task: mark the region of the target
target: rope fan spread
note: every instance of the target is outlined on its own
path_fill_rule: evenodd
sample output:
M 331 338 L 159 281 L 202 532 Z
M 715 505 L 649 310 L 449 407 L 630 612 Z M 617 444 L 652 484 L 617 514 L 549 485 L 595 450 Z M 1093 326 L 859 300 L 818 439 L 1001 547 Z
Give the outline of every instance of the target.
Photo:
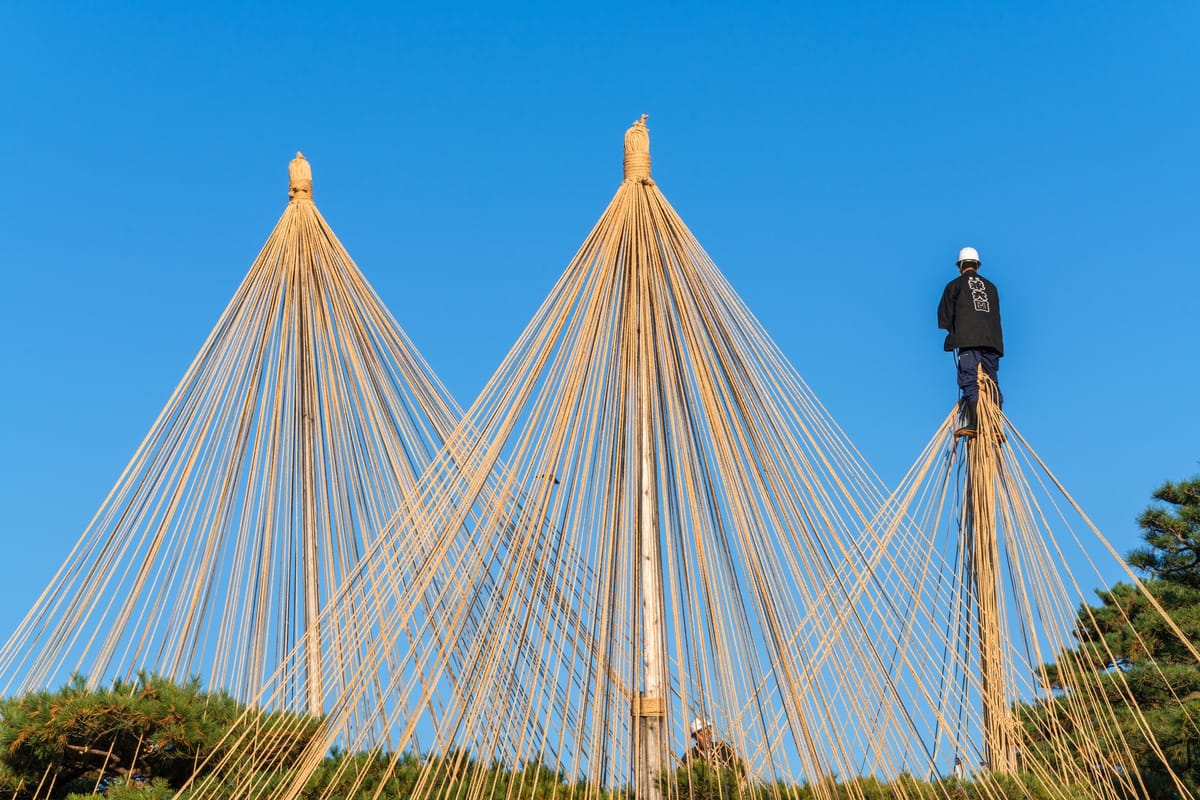
M 384 698 L 370 670 L 379 656 L 364 609 L 380 604 L 379 587 L 360 578 L 365 547 L 400 508 L 420 472 L 446 442 L 462 413 L 379 300 L 313 203 L 309 162 L 299 153 L 290 165 L 290 202 L 242 284 L 127 468 L 58 573 L 0 652 L 0 677 L 5 695 L 37 691 L 81 672 L 92 686 L 144 670 L 178 680 L 199 674 L 208 685 L 276 709 L 320 715 L 326 697 L 338 698 L 359 680 L 376 687 L 372 719 L 357 730 L 387 734 L 393 712 L 408 717 L 413 711 Z M 425 576 L 414 595 L 442 590 L 457 576 L 428 572 L 421 528 L 387 541 L 388 581 Z M 478 491 L 518 517 L 522 500 L 496 467 Z M 436 630 L 428 639 L 448 654 L 439 678 L 452 682 L 462 660 Z M 471 471 L 470 435 L 456 438 L 460 469 Z M 473 610 L 462 619 L 454 634 L 470 640 L 480 620 Z M 484 602 L 493 585 L 486 575 L 471 587 L 476 604 Z M 402 647 L 421 647 L 411 630 L 396 633 Z M 429 719 L 441 718 L 433 691 L 426 693 Z M 530 534 L 507 526 L 500 530 L 501 540 Z M 442 559 L 467 557 L 451 548 L 440 551 Z M 453 544 L 472 550 L 473 540 L 465 536 Z M 421 606 L 427 618 L 441 613 L 437 607 Z M 564 608 L 565 624 L 579 625 Z
M 281 706 L 320 713 L 322 672 L 337 675 L 363 656 L 351 629 L 337 631 L 338 649 L 321 651 L 319 624 L 354 626 L 353 616 L 319 622 L 322 609 L 460 418 L 461 412 L 378 298 L 312 201 L 312 169 L 299 152 L 290 165 L 290 202 L 228 306 L 126 468 L 53 581 L 0 652 L 0 684 L 5 694 L 39 690 L 78 670 L 93 684 L 144 669 L 180 680 L 199 673 L 210 684 L 244 698 L 255 697 L 288 658 L 306 678 L 275 687 Z M 353 605 L 368 601 L 350 589 L 343 601 Z
M 956 772 L 972 779 L 977 797 L 1121 798 L 1190 795 L 1145 707 L 1146 680 L 1195 727 L 1189 703 L 1154 660 L 1137 676 L 1122 669 L 1124 652 L 1078 623 L 1077 608 L 1101 577 L 1072 574 L 1099 551 L 1120 560 L 996 406 L 985 378 L 976 437 L 956 439 L 948 417 L 898 490 L 889 494 L 718 270 L 652 180 L 645 116 L 625 134 L 625 181 L 475 404 L 461 417 L 374 297 L 313 206 L 306 162 L 293 162 L 293 200 L 238 294 L 80 545 L 0 657 L 9 686 L 38 686 L 70 667 L 103 676 L 145 665 L 181 677 L 200 666 L 262 707 L 325 712 L 318 731 L 295 762 L 281 768 L 248 712 L 186 790 L 196 798 L 388 797 L 386 777 L 407 768 L 405 793 L 417 798 L 515 797 L 528 791 L 596 798 L 832 797 L 878 797 L 881 778 L 894 798 L 964 797 Z M 1131 573 L 1128 608 L 1151 609 L 1190 670 L 1200 665 L 1196 648 Z M 697 726 L 720 740 L 721 764 L 688 749 Z M 270 728 L 275 739 L 312 722 L 296 716 Z M 1147 758 L 1163 766 L 1158 784 L 1137 771 Z M 326 771 L 323 794 L 308 787 L 317 770 Z
M 1194 788 L 1175 769 L 1191 760 L 1188 739 L 1200 733 L 1200 706 L 1194 688 L 1200 681 L 1200 655 L 1193 641 L 1195 621 L 1175 621 L 1113 548 L 998 407 L 994 383 L 980 374 L 979 428 L 975 437 L 955 437 L 954 414 L 947 418 L 880 515 L 881 552 L 910 555 L 901 591 L 911 605 L 911 630 L 895 651 L 896 685 L 908 693 L 879 699 L 880 708 L 899 702 L 919 716 L 940 764 L 952 753 L 956 772 L 971 772 L 984 784 L 1023 774 L 1043 789 L 1036 797 L 1141 798 L 1194 797 Z M 1091 587 L 1104 586 L 1115 569 L 1123 576 L 1097 611 Z M 1173 715 L 1183 735 L 1155 728 L 1155 715 Z M 929 552 L 946 554 L 944 559 L 927 559 Z
M 360 609 L 331 603 L 321 618 L 349 619 L 370 632 L 373 659 L 337 686 L 325 679 L 327 717 L 319 734 L 289 774 L 262 781 L 252 733 L 237 733 L 191 789 L 197 797 L 297 797 L 332 747 L 369 756 L 341 761 L 334 784 L 381 792 L 380 775 L 399 769 L 419 730 L 431 745 L 412 794 L 419 797 L 484 796 L 500 790 L 491 763 L 543 768 L 574 783 L 582 796 L 631 791 L 640 798 L 689 796 L 696 760 L 684 757 L 694 719 L 713 728 L 735 777 L 724 793 L 783 792 L 782 786 L 808 783 L 818 797 L 837 797 L 836 776 L 926 774 L 941 767 L 927 713 L 935 685 L 914 658 L 929 659 L 930 639 L 912 626 L 910 562 L 886 548 L 893 540 L 919 538 L 902 515 L 889 515 L 878 480 L 719 272 L 650 177 L 649 141 L 643 117 L 625 135 L 625 181 L 522 335 L 353 577 L 376 602 Z M 281 686 L 306 679 L 295 665 L 275 679 Z M 343 626 L 319 625 L 326 647 Z M 437 725 L 421 717 L 435 702 L 441 715 Z M 384 719 L 396 707 L 421 711 Z M 391 542 L 413 540 L 420 548 L 395 548 Z

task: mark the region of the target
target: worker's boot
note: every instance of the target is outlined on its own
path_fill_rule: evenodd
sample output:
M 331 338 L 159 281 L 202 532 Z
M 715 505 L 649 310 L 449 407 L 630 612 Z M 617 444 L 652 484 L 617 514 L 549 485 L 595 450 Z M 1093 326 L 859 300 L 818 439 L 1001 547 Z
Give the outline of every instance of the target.
M 977 403 L 963 399 L 960 403 L 960 418 L 959 425 L 955 432 L 955 437 L 975 437 L 977 430 Z

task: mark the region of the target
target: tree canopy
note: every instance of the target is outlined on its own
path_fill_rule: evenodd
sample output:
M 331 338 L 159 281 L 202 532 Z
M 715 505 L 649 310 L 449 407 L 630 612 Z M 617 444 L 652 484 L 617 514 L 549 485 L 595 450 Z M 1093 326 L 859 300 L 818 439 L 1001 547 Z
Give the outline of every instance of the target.
M 18 799 L 34 796 L 56 798 L 75 793 L 90 793 L 115 787 L 176 789 L 198 773 L 206 759 L 217 754 L 230 731 L 251 723 L 263 730 L 264 765 L 284 765 L 296 757 L 318 726 L 319 718 L 307 718 L 302 725 L 282 724 L 296 720 L 296 715 L 266 712 L 246 713 L 246 707 L 223 692 L 203 692 L 198 678 L 179 685 L 156 675 L 141 674 L 134 682 L 118 680 L 107 688 L 89 689 L 84 678 L 78 675 L 58 691 L 43 691 L 0 701 L 0 793 Z M 272 737 L 271 730 L 288 731 Z
M 1152 494 L 1157 502 L 1137 517 L 1144 546 L 1132 551 L 1126 559 L 1144 577 L 1143 584 L 1150 598 L 1126 581 L 1097 592 L 1099 605 L 1081 605 L 1075 625 L 1076 647 L 1043 668 L 1043 682 L 1058 693 L 1056 700 L 1017 708 L 1030 740 L 1040 747 L 1051 748 L 1051 739 L 1068 739 L 1088 725 L 1119 725 L 1119 739 L 1114 740 L 1113 762 L 1096 768 L 1124 769 L 1115 753 L 1119 741 L 1128 746 L 1136 761 L 1132 765 L 1154 797 L 1176 797 L 1172 770 L 1193 793 L 1200 793 L 1200 677 L 1193 643 L 1200 640 L 1200 477 L 1165 484 Z M 1155 608 L 1152 597 L 1179 631 Z M 1159 752 L 1144 731 L 1153 731 Z
M 1050 699 L 1016 706 L 1028 746 L 1044 749 L 1048 760 L 1078 758 L 1069 742 L 1089 726 L 1118 726 L 1111 760 L 1092 767 L 1135 771 L 1151 797 L 1177 797 L 1173 773 L 1192 793 L 1200 795 L 1200 674 L 1193 643 L 1200 640 L 1200 479 L 1164 483 L 1153 495 L 1156 502 L 1137 518 L 1144 545 L 1127 555 L 1149 596 L 1128 581 L 1097 591 L 1098 603 L 1079 607 L 1074 630 L 1075 645 L 1042 668 L 1044 683 L 1055 692 Z M 240 726 L 254 725 L 260 786 L 278 781 L 319 729 L 320 717 L 249 709 L 226 693 L 202 691 L 198 678 L 181 684 L 143 673 L 135 679 L 92 690 L 80 675 L 60 689 L 0 700 L 0 797 L 74 799 L 103 792 L 110 800 L 164 800 L 205 773 Z M 510 765 L 480 763 L 465 751 L 437 755 L 399 754 L 394 763 L 391 754 L 332 752 L 309 780 L 303 796 L 345 798 L 408 797 L 421 780 L 440 780 L 439 797 L 465 798 L 469 786 L 491 786 L 491 800 L 583 797 L 620 800 L 630 793 L 619 787 L 599 792 L 537 763 Z M 801 800 L 814 795 L 812 787 L 757 783 L 739 771 L 695 763 L 671 768 L 662 778 L 696 800 L 745 796 Z M 987 789 L 952 777 L 927 782 L 902 775 L 903 788 L 866 777 L 848 778 L 837 785 L 838 797 L 928 797 L 983 797 Z M 1006 776 L 1007 796 L 1029 798 L 1049 796 L 1031 775 Z
M 1127 560 L 1132 566 L 1146 574 L 1170 584 L 1200 590 L 1200 477 L 1188 480 L 1164 483 L 1152 496 L 1160 503 L 1146 509 L 1137 519 L 1146 546 L 1130 552 Z

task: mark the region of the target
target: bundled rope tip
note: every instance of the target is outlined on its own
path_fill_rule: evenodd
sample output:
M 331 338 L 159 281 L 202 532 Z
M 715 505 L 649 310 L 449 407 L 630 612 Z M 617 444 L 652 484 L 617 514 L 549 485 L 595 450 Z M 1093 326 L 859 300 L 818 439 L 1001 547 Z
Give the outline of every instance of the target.
M 301 151 L 297 151 L 296 156 L 289 164 L 289 200 L 306 199 L 311 200 L 313 187 L 311 166 Z
M 624 142 L 624 180 L 633 180 L 651 184 L 651 164 L 649 148 L 649 135 L 646 126 L 647 114 L 642 114 L 626 132 Z

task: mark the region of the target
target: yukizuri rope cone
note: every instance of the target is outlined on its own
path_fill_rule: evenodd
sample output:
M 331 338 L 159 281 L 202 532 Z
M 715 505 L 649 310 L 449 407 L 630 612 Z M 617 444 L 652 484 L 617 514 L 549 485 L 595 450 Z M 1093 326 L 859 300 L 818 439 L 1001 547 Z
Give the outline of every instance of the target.
M 467 471 L 489 454 L 466 428 L 453 435 L 462 413 L 381 302 L 313 204 L 311 167 L 299 152 L 289 167 L 291 201 L 222 316 L 119 480 L 55 578 L 0 653 L 4 692 L 17 694 L 58 684 L 77 670 L 93 684 L 145 670 L 182 680 L 198 674 L 209 688 L 224 689 L 259 706 L 320 714 L 350 692 L 376 691 L 368 718 L 350 715 L 358 744 L 417 714 L 401 700 L 379 697 L 392 656 L 381 652 L 371 612 L 386 608 L 384 594 L 406 590 L 425 620 L 439 618 L 441 595 L 460 583 L 455 575 L 430 569 L 431 559 L 473 559 L 481 547 L 468 537 L 446 548 L 418 527 L 396 527 L 383 545 L 387 569 L 379 586 L 363 553 L 391 518 L 410 508 L 405 496 L 439 451 L 446 464 Z M 428 682 L 417 676 L 425 718 L 438 719 L 438 693 L 453 685 L 466 653 L 453 648 L 487 632 L 476 607 L 456 617 L 452 640 L 416 622 L 404 631 L 386 631 L 411 660 L 444 654 Z M 515 520 L 528 500 L 502 468 L 494 467 L 475 489 L 482 505 L 493 504 Z M 501 547 L 554 537 L 544 521 L 500 528 Z M 547 616 L 583 642 L 591 635 L 566 603 L 552 603 Z M 486 574 L 468 587 L 478 605 L 496 588 Z M 557 556 L 578 563 L 568 543 L 553 546 Z M 585 568 L 574 592 L 587 596 L 591 579 Z M 534 584 L 545 566 L 533 563 L 522 581 Z
M 1130 742 L 1111 719 L 1088 719 L 1070 694 L 1057 698 L 1034 678 L 1052 657 L 1069 664 L 1070 630 L 1080 591 L 1065 569 L 1065 544 L 1091 525 L 1044 469 L 984 392 L 976 438 L 954 442 L 949 419 L 900 490 L 890 496 L 701 248 L 635 157 L 616 195 L 485 389 L 359 567 L 373 603 L 335 600 L 318 623 L 323 642 L 337 642 L 336 620 L 353 619 L 374 633 L 369 657 L 333 691 L 323 671 L 328 713 L 320 732 L 286 777 L 262 781 L 254 733 L 234 733 L 193 789 L 195 797 L 298 798 L 334 743 L 376 757 L 338 762 L 336 780 L 374 792 L 420 735 L 424 750 L 445 758 L 422 760 L 412 797 L 490 797 L 504 790 L 490 764 L 547 767 L 571 784 L 571 796 L 693 797 L 696 784 L 681 760 L 693 719 L 706 720 L 731 751 L 732 781 L 708 785 L 712 796 L 793 797 L 787 788 L 803 782 L 816 798 L 868 797 L 869 783 L 833 784 L 861 774 L 893 780 L 896 798 L 956 797 L 954 781 L 919 786 L 910 779 L 952 774 L 957 761 L 977 779 L 981 796 L 1001 798 L 1007 771 L 1026 771 L 1051 798 L 1151 796 L 1129 765 Z M 644 118 L 629 131 L 627 155 L 649 155 Z M 1160 747 L 1134 703 L 1127 708 L 1148 748 Z M 275 682 L 305 681 L 302 669 L 291 663 Z
M 1146 607 L 1136 613 L 1157 615 L 1165 638 L 1179 643 L 1190 669 L 1200 668 L 1200 653 L 1100 533 L 999 408 L 995 385 L 982 374 L 976 433 L 955 436 L 957 411 L 948 416 L 874 525 L 881 536 L 879 554 L 896 553 L 903 581 L 894 591 L 907 602 L 910 632 L 893 656 L 895 683 L 912 693 L 904 704 L 915 719 L 924 718 L 935 763 L 947 774 L 956 762 L 986 787 L 1018 773 L 1041 785 L 1046 798 L 1153 798 L 1159 795 L 1139 776 L 1138 763 L 1148 757 L 1159 762 L 1179 797 L 1193 797 L 1167 758 L 1167 746 L 1149 723 L 1134 683 L 1167 684 L 1167 664 L 1151 666 L 1152 675 L 1129 675 L 1111 668 L 1125 655 L 1077 628 L 1077 610 L 1095 602 L 1091 587 L 1107 584 L 1114 569 L 1125 575 L 1129 608 Z M 1186 697 L 1163 698 L 1155 692 L 1151 703 L 1160 709 L 1166 704 L 1194 726 L 1200 719 Z M 901 700 L 900 691 L 875 699 L 880 712 Z M 1128 611 L 1116 607 L 1136 642 Z M 1085 614 L 1084 627 L 1100 628 Z
M 876 551 L 879 535 L 871 526 L 887 496 L 880 483 L 717 269 L 649 176 L 649 144 L 644 117 L 626 134 L 626 180 L 447 446 L 447 454 L 476 441 L 472 459 L 438 457 L 399 516 L 362 563 L 382 601 L 361 610 L 364 624 L 377 632 L 378 657 L 330 704 L 325 726 L 288 779 L 269 791 L 256 782 L 253 737 L 238 737 L 195 790 L 201 798 L 221 792 L 217 782 L 233 781 L 249 797 L 296 797 L 335 741 L 354 750 L 382 739 L 355 740 L 358 726 L 381 725 L 386 702 L 423 710 L 454 651 L 462 664 L 453 691 L 440 696 L 440 724 L 414 715 L 392 721 L 388 740 L 394 760 L 420 736 L 425 747 L 486 763 L 541 763 L 579 782 L 582 795 L 632 785 L 638 797 L 680 796 L 675 770 L 692 718 L 706 718 L 739 755 L 742 793 L 778 780 L 811 782 L 820 797 L 833 797 L 833 775 L 927 773 L 933 766 L 930 732 L 903 705 L 920 687 L 894 684 L 895 660 L 911 634 L 896 554 Z M 415 580 L 389 549 L 413 528 L 425 531 L 424 568 Z M 413 796 L 436 797 L 447 771 L 468 768 L 457 758 L 427 763 Z M 524 499 L 519 507 L 484 489 L 495 478 Z M 454 649 L 411 644 L 434 631 Z M 480 771 L 469 791 L 488 794 L 488 773 Z M 662 769 L 670 780 L 654 788 Z
M 462 414 L 367 282 L 312 201 L 311 167 L 299 152 L 289 166 L 289 203 L 245 278 L 132 459 L 61 569 L 0 653 L 0 676 L 6 694 L 54 685 L 79 670 L 93 683 L 144 670 L 182 679 L 199 674 L 206 685 L 253 698 L 289 658 L 306 679 L 276 685 L 280 705 L 320 711 L 320 677 L 340 683 L 361 658 L 354 619 L 330 621 L 340 638 L 338 648 L 322 650 L 318 618 L 323 608 L 455 426 Z M 346 603 L 366 602 L 351 588 Z

